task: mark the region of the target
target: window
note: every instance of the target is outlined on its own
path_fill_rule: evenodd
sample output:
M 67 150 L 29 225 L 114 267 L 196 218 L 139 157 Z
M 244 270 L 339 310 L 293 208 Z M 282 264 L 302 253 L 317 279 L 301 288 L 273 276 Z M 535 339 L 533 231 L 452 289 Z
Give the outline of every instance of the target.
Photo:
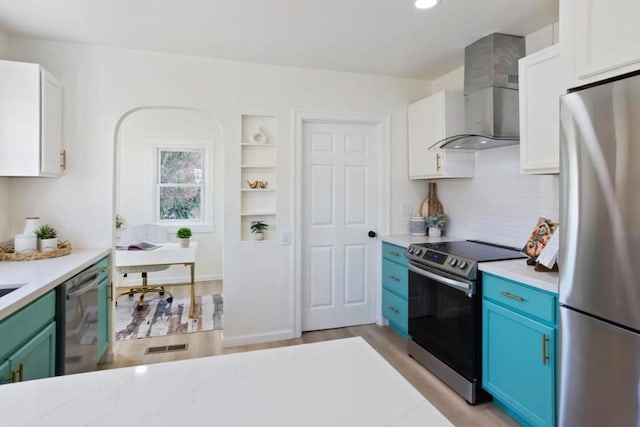
M 201 223 L 205 221 L 205 158 L 204 148 L 158 147 L 157 152 L 156 209 L 157 221 L 165 223 L 173 224 L 190 223 Z

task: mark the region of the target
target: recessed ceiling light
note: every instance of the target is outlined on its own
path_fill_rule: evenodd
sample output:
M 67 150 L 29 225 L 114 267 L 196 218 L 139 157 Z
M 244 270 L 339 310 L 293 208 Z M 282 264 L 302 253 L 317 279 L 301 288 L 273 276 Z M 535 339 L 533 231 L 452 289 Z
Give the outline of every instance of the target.
M 488 142 L 484 140 L 483 140 L 479 142 L 482 144 L 486 144 Z
M 431 8 L 435 6 L 439 3 L 439 0 L 415 0 L 414 4 L 416 8 L 421 9 L 427 9 Z

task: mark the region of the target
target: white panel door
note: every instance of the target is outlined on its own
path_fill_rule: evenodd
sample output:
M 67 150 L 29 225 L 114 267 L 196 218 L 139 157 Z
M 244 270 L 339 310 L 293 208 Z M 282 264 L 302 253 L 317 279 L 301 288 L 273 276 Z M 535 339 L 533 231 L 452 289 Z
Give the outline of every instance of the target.
M 376 292 L 376 240 L 368 236 L 368 232 L 376 227 L 377 137 L 375 125 L 367 125 L 324 123 L 304 123 L 303 127 L 302 172 L 302 330 L 315 330 L 371 323 L 375 322 Z

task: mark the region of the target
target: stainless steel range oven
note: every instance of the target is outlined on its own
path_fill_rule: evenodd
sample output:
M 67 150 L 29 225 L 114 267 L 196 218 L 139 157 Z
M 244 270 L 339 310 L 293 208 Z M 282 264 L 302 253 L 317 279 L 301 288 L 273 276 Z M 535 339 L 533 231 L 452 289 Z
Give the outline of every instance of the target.
M 514 249 L 478 241 L 454 241 L 448 242 L 409 245 L 405 254 L 409 261 L 409 318 L 408 331 L 411 338 L 408 347 L 410 355 L 442 380 L 471 404 L 488 401 L 490 397 L 482 388 L 482 341 L 482 296 L 481 277 L 478 273 L 478 262 L 525 258 L 523 254 Z

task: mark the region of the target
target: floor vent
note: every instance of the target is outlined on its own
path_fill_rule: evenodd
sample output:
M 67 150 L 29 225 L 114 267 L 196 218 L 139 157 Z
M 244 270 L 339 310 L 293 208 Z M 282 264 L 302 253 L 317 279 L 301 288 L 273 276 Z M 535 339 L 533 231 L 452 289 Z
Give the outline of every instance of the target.
M 177 344 L 175 345 L 149 347 L 146 349 L 145 354 L 154 354 L 167 352 L 178 351 L 183 351 L 188 349 L 188 345 L 186 344 Z

